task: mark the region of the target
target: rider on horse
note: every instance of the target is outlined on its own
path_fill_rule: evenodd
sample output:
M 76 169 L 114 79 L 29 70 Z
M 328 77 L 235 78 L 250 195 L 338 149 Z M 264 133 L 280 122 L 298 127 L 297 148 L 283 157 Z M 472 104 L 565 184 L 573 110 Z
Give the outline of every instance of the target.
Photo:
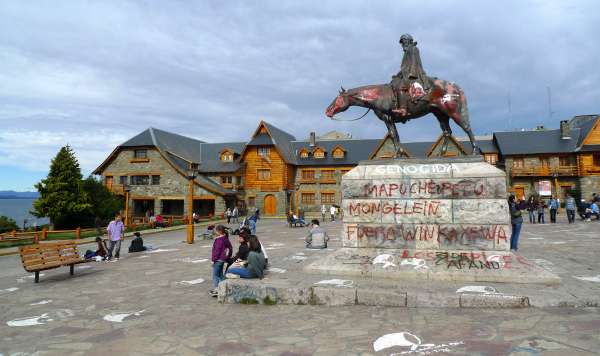
M 410 114 L 407 108 L 409 96 L 413 102 L 424 98 L 431 86 L 430 80 L 423 69 L 419 51 L 417 47 L 417 42 L 413 40 L 412 36 L 408 34 L 401 35 L 399 42 L 402 46 L 404 53 L 400 70 L 392 79 L 391 84 L 396 94 L 397 100 L 399 108 L 392 110 L 402 116 L 406 116 Z

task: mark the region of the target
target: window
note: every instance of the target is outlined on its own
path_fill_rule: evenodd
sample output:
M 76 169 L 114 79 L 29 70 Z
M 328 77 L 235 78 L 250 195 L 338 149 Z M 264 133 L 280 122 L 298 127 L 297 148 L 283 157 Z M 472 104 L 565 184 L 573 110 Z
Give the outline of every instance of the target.
M 315 170 L 309 170 L 305 169 L 301 171 L 303 181 L 304 180 L 314 180 L 315 176 Z
M 309 205 L 314 205 L 315 201 L 315 194 L 313 193 L 301 193 L 301 200 L 302 204 Z
M 514 158 L 513 163 L 513 168 L 523 168 L 524 166 L 524 162 L 523 158 Z
M 495 154 L 485 154 L 484 157 L 487 162 L 492 165 L 495 165 L 497 162 L 497 155 Z
M 152 185 L 160 185 L 160 175 L 152 175 Z
M 325 157 L 325 152 L 324 150 L 320 148 L 316 148 L 314 151 L 313 156 L 315 159 L 321 159 Z
M 108 187 L 112 187 L 113 183 L 113 176 L 105 176 L 105 185 Z
M 305 149 L 304 148 L 300 150 L 300 157 L 303 158 L 308 158 L 309 156 L 309 152 Z
M 221 183 L 224 184 L 232 184 L 232 176 L 223 176 L 219 177 L 221 178 Z
M 139 150 L 134 150 L 134 158 L 137 159 L 146 159 L 147 157 L 147 150 L 143 149 L 137 149 Z
M 572 164 L 571 157 L 567 156 L 562 156 L 560 157 L 559 158 L 559 166 L 563 167 L 567 166 L 571 166 Z
M 262 157 L 269 157 L 270 155 L 270 147 L 259 147 L 257 148 L 258 152 L 258 155 Z
M 342 169 L 341 172 L 342 175 L 344 175 L 350 171 L 350 169 Z
M 127 178 L 129 177 L 125 176 L 120 176 L 119 179 L 119 184 L 123 185 L 127 184 Z
M 257 179 L 263 181 L 270 180 L 271 178 L 271 170 L 269 169 L 258 169 L 257 172 Z
M 132 185 L 149 185 L 149 176 L 147 175 L 134 175 L 136 176 L 131 176 L 130 183 Z
M 335 180 L 335 171 L 333 170 L 321 170 L 321 179 L 326 180 Z
M 232 152 L 227 150 L 221 154 L 221 160 L 224 161 L 233 161 L 234 156 Z
M 257 198 L 253 197 L 248 197 L 248 206 L 252 207 L 255 206 L 255 199 Z
M 333 158 L 336 159 L 340 159 L 344 158 L 345 153 L 343 149 L 340 147 L 338 147 L 334 149 L 333 154 Z
M 548 168 L 550 166 L 549 159 L 548 157 L 540 157 L 539 160 L 541 167 L 546 168 Z
M 324 204 L 331 204 L 335 203 L 335 193 L 321 193 L 321 203 Z
M 598 154 L 594 154 L 593 157 L 593 162 L 594 166 L 600 166 L 600 155 Z

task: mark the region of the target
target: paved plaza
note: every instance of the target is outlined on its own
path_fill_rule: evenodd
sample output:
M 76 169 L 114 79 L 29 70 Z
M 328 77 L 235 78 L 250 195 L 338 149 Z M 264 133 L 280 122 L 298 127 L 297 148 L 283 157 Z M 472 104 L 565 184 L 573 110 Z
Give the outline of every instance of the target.
M 521 238 L 521 254 L 559 276 L 563 279 L 559 286 L 474 283 L 423 283 L 393 280 L 380 282 L 389 286 L 397 284 L 408 290 L 426 289 L 432 295 L 445 295 L 469 284 L 490 286 L 500 292 L 529 296 L 534 307 L 513 309 L 407 308 L 357 306 L 267 305 L 221 304 L 207 294 L 211 287 L 210 254 L 212 241 L 197 240 L 194 245 L 185 245 L 185 229 L 146 236 L 145 243 L 159 249 L 150 253 L 126 254 L 129 241 L 124 244 L 122 258 L 116 262 L 95 262 L 77 266 L 74 277 L 69 276 L 68 268 L 44 271 L 38 284 L 22 269 L 18 255 L 0 257 L 0 355 L 129 354 L 218 355 L 388 355 L 392 354 L 437 355 L 591 355 L 600 353 L 600 315 L 597 303 L 600 299 L 599 222 L 569 224 L 560 215 L 559 224 L 531 225 L 524 223 Z M 301 269 L 339 247 L 340 222 L 323 224 L 332 237 L 329 251 L 305 250 L 303 241 L 307 228 L 287 228 L 282 220 L 259 220 L 257 234 L 267 249 L 271 268 L 262 284 L 279 280 L 297 284 L 337 278 L 333 276 L 305 275 Z M 364 286 L 375 283 L 345 276 L 340 278 Z M 82 245 L 82 252 L 94 245 Z

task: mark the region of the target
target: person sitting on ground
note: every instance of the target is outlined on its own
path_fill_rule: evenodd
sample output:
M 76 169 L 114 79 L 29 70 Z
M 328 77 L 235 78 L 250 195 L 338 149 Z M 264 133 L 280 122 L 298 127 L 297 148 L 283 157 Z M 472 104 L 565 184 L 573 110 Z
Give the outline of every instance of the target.
M 306 248 L 321 249 L 327 248 L 327 243 L 329 239 L 327 233 L 324 229 L 320 227 L 318 218 L 311 221 L 311 228 L 309 233 L 306 239 Z
M 213 289 L 209 292 L 211 296 L 216 297 L 218 296 L 217 288 L 219 283 L 224 279 L 223 272 L 223 267 L 227 260 L 231 258 L 233 249 L 228 237 L 228 233 L 223 225 L 217 225 L 215 228 L 215 233 L 218 237 L 214 239 L 211 256 L 213 277 Z
M 246 267 L 230 268 L 226 276 L 228 278 L 257 278 L 262 279 L 264 275 L 264 271 L 266 266 L 266 260 L 258 238 L 254 235 L 250 235 L 248 239 L 249 245 L 248 263 Z
M 265 249 L 259 239 L 259 243 L 261 246 L 261 250 L 265 258 L 265 269 L 268 268 L 268 255 Z M 240 230 L 240 234 L 246 234 L 248 240 L 248 237 L 254 234 L 252 234 L 250 229 L 246 227 L 242 227 Z M 257 237 L 256 237 L 257 239 L 259 238 Z
M 95 242 L 96 240 L 97 245 L 97 249 L 95 253 L 95 256 L 101 256 L 103 260 L 104 259 L 105 259 L 108 254 L 108 249 L 104 241 L 101 237 L 96 237 Z
M 131 242 L 128 252 L 131 253 L 146 251 L 147 249 L 143 244 L 143 240 L 139 232 L 135 232 L 134 235 L 135 237 Z
M 596 202 L 592 200 L 590 204 L 589 203 L 589 208 L 586 209 L 586 221 L 591 221 L 591 216 L 594 215 L 598 221 L 599 217 L 600 219 L 600 210 Z M 588 212 L 589 209 L 589 214 Z
M 240 244 L 238 251 L 233 257 L 227 260 L 227 264 L 226 271 L 231 267 L 235 268 L 238 267 L 243 267 L 247 262 L 249 252 L 249 248 L 247 239 L 249 235 L 245 232 L 238 234 L 238 240 Z

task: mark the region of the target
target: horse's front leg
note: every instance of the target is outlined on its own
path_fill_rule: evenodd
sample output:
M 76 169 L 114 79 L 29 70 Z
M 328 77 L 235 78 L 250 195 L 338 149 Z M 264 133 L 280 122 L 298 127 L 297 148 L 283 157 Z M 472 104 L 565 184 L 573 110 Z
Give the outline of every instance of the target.
M 396 126 L 391 116 L 383 113 L 379 111 L 375 111 L 376 116 L 385 123 L 395 148 L 394 158 L 399 158 L 406 155 L 404 150 L 400 143 L 399 136 L 397 131 Z

